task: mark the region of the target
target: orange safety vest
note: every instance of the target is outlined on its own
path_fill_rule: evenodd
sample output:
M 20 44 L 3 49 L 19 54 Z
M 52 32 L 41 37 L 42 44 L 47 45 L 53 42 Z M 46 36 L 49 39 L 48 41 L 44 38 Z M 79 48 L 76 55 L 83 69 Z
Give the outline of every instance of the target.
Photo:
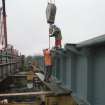
M 45 66 L 51 66 L 52 64 L 52 59 L 51 54 L 49 50 L 44 50 L 44 58 Z

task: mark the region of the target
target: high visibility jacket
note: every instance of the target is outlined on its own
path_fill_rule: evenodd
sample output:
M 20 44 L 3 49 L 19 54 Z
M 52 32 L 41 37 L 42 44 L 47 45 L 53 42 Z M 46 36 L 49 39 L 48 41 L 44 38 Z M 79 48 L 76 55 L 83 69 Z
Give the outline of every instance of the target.
M 52 59 L 51 54 L 49 50 L 44 50 L 44 58 L 45 66 L 51 66 L 52 64 Z

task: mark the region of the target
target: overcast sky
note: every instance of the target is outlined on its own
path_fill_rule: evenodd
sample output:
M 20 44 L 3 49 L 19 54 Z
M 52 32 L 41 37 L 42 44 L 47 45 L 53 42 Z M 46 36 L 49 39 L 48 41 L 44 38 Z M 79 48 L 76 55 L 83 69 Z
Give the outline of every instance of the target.
M 46 16 L 45 12 L 47 4 L 47 0 L 6 0 L 7 19 L 8 33 L 8 39 L 9 43 L 15 46 L 15 48 L 19 49 L 22 53 L 27 55 L 30 54 L 42 53 L 42 49 L 43 49 L 48 47 L 48 25 L 46 22 Z M 56 20 L 55 24 L 59 26 L 61 28 L 63 37 L 63 44 L 68 43 L 78 43 L 78 42 L 86 40 L 105 33 L 105 0 L 56 0 L 57 11 Z M 50 44 L 54 45 L 54 39 L 53 37 L 51 41 L 52 43 Z

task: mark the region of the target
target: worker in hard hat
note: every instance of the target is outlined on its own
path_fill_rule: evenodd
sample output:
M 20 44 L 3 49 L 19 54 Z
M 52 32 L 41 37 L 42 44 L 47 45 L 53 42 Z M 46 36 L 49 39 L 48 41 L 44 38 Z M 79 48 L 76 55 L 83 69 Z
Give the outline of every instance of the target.
M 61 48 L 62 47 L 61 40 L 62 42 L 62 37 L 60 28 L 59 28 L 55 25 L 50 25 L 49 29 L 49 33 L 50 37 L 55 37 L 55 48 Z
M 45 81 L 49 81 L 51 77 L 52 71 L 52 58 L 51 51 L 49 49 L 45 49 L 44 51 L 43 49 L 44 56 L 45 70 Z

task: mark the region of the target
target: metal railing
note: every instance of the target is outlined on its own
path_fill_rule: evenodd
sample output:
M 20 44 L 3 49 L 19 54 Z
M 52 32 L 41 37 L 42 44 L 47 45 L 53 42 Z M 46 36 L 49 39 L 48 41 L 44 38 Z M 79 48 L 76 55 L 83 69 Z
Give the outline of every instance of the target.
M 6 77 L 15 73 L 19 71 L 22 66 L 23 60 L 23 56 L 20 56 L 16 54 L 11 54 L 13 53 L 6 51 L 2 51 L 1 49 L 0 54 L 0 81 L 1 81 L 6 78 Z

